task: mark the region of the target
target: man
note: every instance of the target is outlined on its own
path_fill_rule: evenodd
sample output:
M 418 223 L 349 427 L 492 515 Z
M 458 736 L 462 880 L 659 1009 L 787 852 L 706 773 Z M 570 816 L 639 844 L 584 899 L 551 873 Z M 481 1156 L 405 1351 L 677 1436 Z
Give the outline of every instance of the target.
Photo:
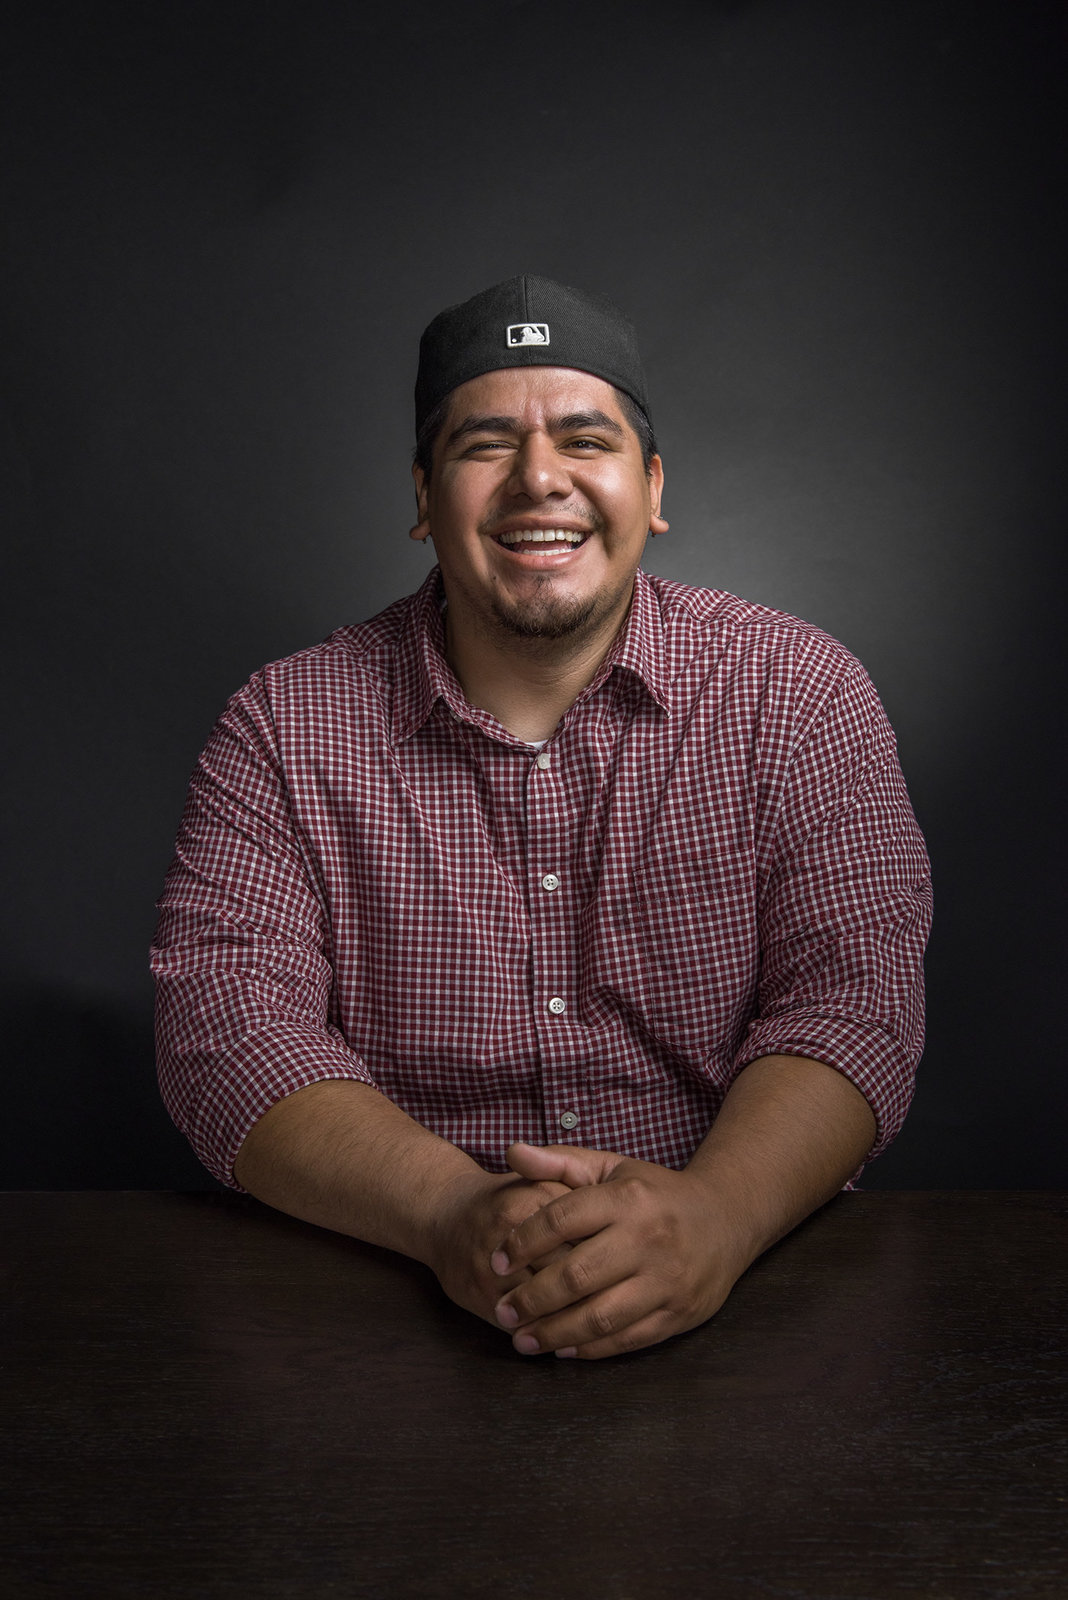
M 425 1261 L 454 1300 L 508 1332 L 518 1352 L 596 1358 L 654 1343 L 708 1319 L 756 1256 L 844 1185 L 893 1136 L 906 1110 L 922 1036 L 921 959 L 929 912 L 928 868 L 883 710 L 860 666 L 820 630 L 731 596 L 649 578 L 638 570 L 647 535 L 663 533 L 662 480 L 632 328 L 607 302 L 541 278 L 517 277 L 440 314 L 423 335 L 417 384 L 416 539 L 432 541 L 438 565 L 417 595 L 256 676 L 229 704 L 195 772 L 154 947 L 161 1079 L 172 1113 L 213 1171 L 282 1210 Z

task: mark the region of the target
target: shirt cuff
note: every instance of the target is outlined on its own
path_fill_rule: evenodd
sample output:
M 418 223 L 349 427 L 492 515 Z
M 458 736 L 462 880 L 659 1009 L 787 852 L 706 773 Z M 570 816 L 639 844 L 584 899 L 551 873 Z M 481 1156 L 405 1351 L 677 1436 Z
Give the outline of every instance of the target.
M 912 1097 L 915 1080 L 915 1063 L 903 1048 L 901 1042 L 876 1025 L 812 1011 L 753 1022 L 736 1061 L 736 1074 L 755 1060 L 770 1055 L 794 1055 L 816 1060 L 842 1074 L 864 1095 L 877 1121 L 876 1139 L 866 1160 L 871 1160 L 887 1148 L 901 1128 Z
M 357 1081 L 378 1088 L 366 1064 L 333 1031 L 290 1023 L 271 1025 L 243 1038 L 225 1051 L 192 1064 L 192 1074 L 200 1078 L 200 1093 L 184 1117 L 174 1116 L 203 1163 L 221 1182 L 244 1193 L 233 1173 L 233 1166 L 243 1142 L 256 1122 L 277 1102 L 312 1083 L 334 1079 Z

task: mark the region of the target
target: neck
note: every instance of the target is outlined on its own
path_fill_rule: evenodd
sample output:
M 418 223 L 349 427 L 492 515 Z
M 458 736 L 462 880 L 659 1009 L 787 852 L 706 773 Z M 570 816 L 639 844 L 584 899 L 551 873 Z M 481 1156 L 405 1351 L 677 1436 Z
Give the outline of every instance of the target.
M 516 737 L 529 742 L 549 738 L 575 699 L 593 681 L 618 632 L 619 622 L 593 636 L 578 640 L 505 637 L 475 633 L 455 625 L 451 610 L 446 616 L 446 656 L 470 704 L 490 713 Z

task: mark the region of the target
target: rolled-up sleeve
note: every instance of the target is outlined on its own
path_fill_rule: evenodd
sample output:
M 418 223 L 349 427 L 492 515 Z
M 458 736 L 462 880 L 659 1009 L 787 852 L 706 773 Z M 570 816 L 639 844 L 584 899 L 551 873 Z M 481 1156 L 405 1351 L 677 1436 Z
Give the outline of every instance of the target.
M 233 1163 L 250 1128 L 276 1101 L 318 1080 L 351 1079 L 373 1084 L 372 1074 L 330 1020 L 333 975 L 329 955 L 330 932 L 323 898 L 293 820 L 261 678 L 254 678 L 231 702 L 215 728 L 192 776 L 174 857 L 160 901 L 151 965 L 156 979 L 157 1058 L 161 1092 L 172 1117 L 211 1173 L 234 1188 Z
M 877 1121 L 876 1155 L 896 1136 L 908 1108 L 923 1044 L 923 955 L 931 919 L 930 866 L 899 767 L 893 731 L 871 682 L 855 662 L 801 741 L 785 775 L 771 822 L 759 903 L 761 962 L 758 1014 L 748 1028 L 736 1067 L 772 1053 L 800 1055 L 823 1061 L 852 1081 L 868 1100 Z

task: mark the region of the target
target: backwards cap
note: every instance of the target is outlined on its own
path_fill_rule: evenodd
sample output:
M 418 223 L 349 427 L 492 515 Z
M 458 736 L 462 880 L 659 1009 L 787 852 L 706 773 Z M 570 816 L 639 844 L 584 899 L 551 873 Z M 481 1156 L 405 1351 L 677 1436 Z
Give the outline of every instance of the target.
M 633 325 L 608 300 L 539 276 L 523 275 L 498 283 L 462 303 L 445 309 L 434 318 L 422 335 L 415 398 L 417 434 L 429 414 L 449 392 L 468 380 L 490 371 L 514 367 L 551 366 L 585 370 L 626 392 L 650 415 Z

